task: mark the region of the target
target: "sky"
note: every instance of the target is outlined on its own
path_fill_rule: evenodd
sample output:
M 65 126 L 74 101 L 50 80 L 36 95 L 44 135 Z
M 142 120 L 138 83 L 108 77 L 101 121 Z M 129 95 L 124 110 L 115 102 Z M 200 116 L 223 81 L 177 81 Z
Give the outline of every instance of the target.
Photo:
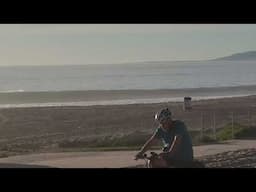
M 204 60 L 227 56 L 237 53 L 256 50 L 256 24 L 0 24 L 0 66 L 31 65 L 72 65 L 95 64 L 114 64 L 147 61 L 166 61 L 189 60 Z

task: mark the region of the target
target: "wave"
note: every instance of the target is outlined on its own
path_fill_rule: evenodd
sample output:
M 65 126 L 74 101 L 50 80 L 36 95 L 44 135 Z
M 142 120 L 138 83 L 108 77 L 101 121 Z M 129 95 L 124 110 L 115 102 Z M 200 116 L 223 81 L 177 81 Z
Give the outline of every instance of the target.
M 12 90 L 0 91 L 0 93 L 12 93 L 25 92 L 25 90 L 20 89 L 18 90 Z
M 36 103 L 16 104 L 2 104 L 1 103 L 0 108 L 21 108 L 40 107 L 50 107 L 79 106 L 85 106 L 112 105 L 117 105 L 138 104 L 152 104 L 156 103 L 175 102 L 182 102 L 184 101 L 184 97 L 173 97 L 171 98 L 165 98 L 145 99 L 130 99 L 112 100 L 92 101 L 72 102 L 61 102 L 41 103 Z M 207 100 L 212 99 L 233 98 L 237 97 L 241 97 L 250 96 L 250 94 L 238 94 L 240 95 L 236 95 L 216 96 L 201 96 L 193 97 L 193 101 Z

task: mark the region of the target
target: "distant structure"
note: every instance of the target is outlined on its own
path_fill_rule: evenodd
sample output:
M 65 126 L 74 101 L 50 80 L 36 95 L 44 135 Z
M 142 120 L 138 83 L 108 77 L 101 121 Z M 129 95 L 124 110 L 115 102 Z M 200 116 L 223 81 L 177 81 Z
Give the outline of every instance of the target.
M 213 60 L 229 60 L 233 61 L 235 60 L 240 61 L 244 60 L 245 62 L 245 60 L 250 61 L 255 61 L 256 59 L 256 51 L 247 51 L 249 52 L 245 52 L 233 54 L 229 56 L 218 58 Z
M 191 104 L 192 98 L 190 97 L 184 97 L 184 103 L 183 107 L 184 111 L 191 110 L 192 108 Z

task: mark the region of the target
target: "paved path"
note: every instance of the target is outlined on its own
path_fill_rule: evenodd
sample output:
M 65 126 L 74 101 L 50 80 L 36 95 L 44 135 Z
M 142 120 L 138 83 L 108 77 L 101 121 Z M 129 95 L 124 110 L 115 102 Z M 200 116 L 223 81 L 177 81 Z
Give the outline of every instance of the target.
M 137 151 L 114 151 L 112 152 L 79 152 L 57 153 L 46 153 L 26 155 L 14 156 L 9 157 L 5 158 L 0 158 L 0 168 L 5 167 L 45 167 L 70 168 L 118 168 L 139 165 L 137 164 L 141 164 L 145 161 L 143 160 L 134 161 L 133 158 Z M 219 153 L 227 151 L 232 151 L 241 149 L 254 148 L 256 149 L 256 140 L 232 140 L 234 141 L 229 141 L 224 144 L 219 144 L 199 146 L 194 146 L 194 151 L 195 157 L 197 157 Z

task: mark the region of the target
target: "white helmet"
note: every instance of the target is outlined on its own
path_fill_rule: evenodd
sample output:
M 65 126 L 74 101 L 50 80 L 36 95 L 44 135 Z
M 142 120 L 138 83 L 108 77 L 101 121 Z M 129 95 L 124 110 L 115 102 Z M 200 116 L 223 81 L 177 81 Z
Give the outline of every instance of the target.
M 163 109 L 159 112 L 155 114 L 155 120 L 157 120 L 159 122 L 165 121 L 166 120 L 172 117 L 170 116 L 172 115 L 168 108 L 164 108 L 166 109 Z

